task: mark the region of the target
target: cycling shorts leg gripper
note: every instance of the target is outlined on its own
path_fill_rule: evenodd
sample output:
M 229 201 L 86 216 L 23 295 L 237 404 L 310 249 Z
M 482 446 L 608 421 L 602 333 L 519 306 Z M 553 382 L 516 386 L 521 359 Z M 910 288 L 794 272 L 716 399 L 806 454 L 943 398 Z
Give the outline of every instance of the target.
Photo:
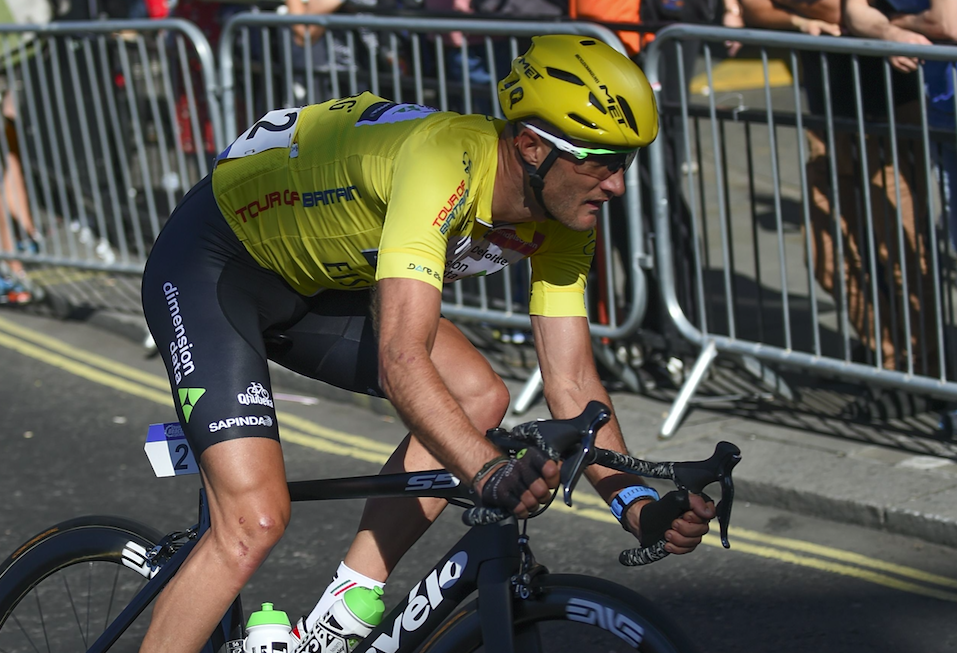
M 211 445 L 225 440 L 244 437 L 279 439 L 260 319 L 290 320 L 301 310 L 302 300 L 275 274 L 262 268 L 253 260 L 221 216 L 207 180 L 192 190 L 176 208 L 153 248 L 145 270 L 142 291 L 144 310 L 149 327 L 168 371 L 176 411 L 188 439 L 198 456 Z M 221 304 L 224 297 L 228 300 L 228 310 Z

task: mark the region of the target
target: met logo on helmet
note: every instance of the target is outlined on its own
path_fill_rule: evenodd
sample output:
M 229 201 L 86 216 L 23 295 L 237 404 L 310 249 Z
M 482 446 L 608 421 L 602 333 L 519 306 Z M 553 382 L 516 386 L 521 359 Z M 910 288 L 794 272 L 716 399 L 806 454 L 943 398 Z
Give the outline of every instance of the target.
M 524 57 L 519 60 L 523 68 L 523 74 L 527 77 L 531 79 L 541 79 L 542 75 L 530 64 L 529 64 Z
M 626 121 L 620 108 L 616 102 L 615 98 L 611 95 L 606 85 L 600 85 L 599 87 L 604 91 L 606 96 L 609 114 L 615 118 L 619 124 L 626 124 Z

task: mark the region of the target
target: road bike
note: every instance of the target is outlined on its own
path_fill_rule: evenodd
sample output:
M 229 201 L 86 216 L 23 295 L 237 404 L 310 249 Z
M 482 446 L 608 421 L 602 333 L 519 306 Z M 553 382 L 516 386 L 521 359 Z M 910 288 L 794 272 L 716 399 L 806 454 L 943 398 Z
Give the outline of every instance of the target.
M 499 509 L 476 506 L 476 496 L 447 470 L 289 482 L 292 501 L 304 501 L 382 497 L 440 497 L 465 510 L 462 521 L 472 527 L 404 597 L 356 649 L 354 653 L 458 653 L 482 650 L 500 653 L 639 650 L 648 653 L 686 653 L 697 650 L 686 634 L 644 596 L 607 580 L 579 575 L 550 573 L 533 555 L 526 523 Z M 0 567 L 0 653 L 82 651 L 97 653 L 137 648 L 145 630 L 145 618 L 136 620 L 179 568 L 210 524 L 204 493 L 200 490 L 199 524 L 165 535 L 122 517 L 87 516 L 57 524 L 25 542 Z M 666 557 L 664 534 L 674 519 L 688 509 L 688 492 L 701 493 L 708 484 L 719 482 L 722 496 L 716 510 L 723 546 L 729 547 L 727 535 L 734 490 L 731 471 L 741 458 L 739 448 L 721 441 L 709 459 L 695 462 L 650 462 L 595 447 L 596 432 L 612 415 L 605 405 L 592 401 L 576 419 L 529 422 L 511 430 L 493 429 L 487 435 L 499 448 L 512 454 L 533 445 L 555 460 L 562 460 L 561 483 L 549 501 L 528 517 L 539 516 L 561 490 L 568 506 L 584 469 L 592 463 L 641 476 L 673 480 L 677 489 L 642 511 L 643 537 L 650 546 L 623 551 L 618 560 L 627 566 L 646 564 Z M 241 652 L 244 633 L 242 600 L 237 596 L 203 651 Z

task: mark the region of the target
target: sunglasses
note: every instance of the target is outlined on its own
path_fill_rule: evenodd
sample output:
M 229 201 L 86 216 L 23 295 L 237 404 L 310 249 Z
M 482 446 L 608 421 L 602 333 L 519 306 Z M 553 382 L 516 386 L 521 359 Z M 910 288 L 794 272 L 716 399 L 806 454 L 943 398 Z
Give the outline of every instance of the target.
M 562 152 L 569 154 L 580 162 L 596 164 L 593 166 L 582 166 L 581 172 L 604 179 L 621 170 L 627 170 L 637 156 L 638 149 L 628 150 L 618 150 L 577 146 L 568 141 L 543 130 L 529 123 L 521 123 Z

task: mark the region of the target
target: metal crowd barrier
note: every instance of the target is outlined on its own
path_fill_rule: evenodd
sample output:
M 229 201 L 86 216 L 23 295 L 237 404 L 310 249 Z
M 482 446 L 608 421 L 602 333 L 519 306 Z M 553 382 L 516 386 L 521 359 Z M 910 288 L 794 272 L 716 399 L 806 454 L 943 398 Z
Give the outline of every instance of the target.
M 4 188 L 0 205 L 0 223 L 9 236 L 0 248 L 0 259 L 95 270 L 140 274 L 152 243 L 173 207 L 191 186 L 207 174 L 212 156 L 224 147 L 214 56 L 203 33 L 188 20 L 149 20 L 64 22 L 45 25 L 1 25 L 0 73 L 10 90 L 17 117 L 0 135 L 0 174 L 5 175 L 11 150 L 18 151 L 23 180 L 23 194 Z M 19 36 L 12 46 L 7 35 Z
M 926 47 L 747 30 L 676 26 L 662 31 L 645 53 L 645 70 L 654 85 L 677 83 L 679 102 L 662 102 L 663 136 L 641 156 L 649 173 L 658 278 L 664 305 L 680 334 L 703 349 L 661 432 L 671 435 L 718 352 L 929 396 L 957 399 L 954 319 L 957 273 L 949 229 L 937 227 L 944 204 L 933 157 L 957 137 L 928 126 L 925 95 L 918 92 L 916 119 L 892 104 L 883 118 L 872 117 L 862 83 L 876 79 L 885 94 L 896 88 L 886 57 L 903 54 L 927 60 L 957 60 L 957 47 Z M 0 166 L 6 167 L 11 149 L 20 151 L 25 199 L 3 192 L 0 221 L 9 237 L 0 248 L 2 259 L 138 274 L 162 224 L 180 197 L 209 170 L 211 158 L 263 111 L 369 90 L 392 99 L 501 117 L 495 86 L 508 63 L 534 34 L 573 32 L 598 38 L 624 50 L 614 33 L 594 24 L 329 16 L 312 17 L 240 14 L 224 25 L 216 63 L 204 35 L 191 23 L 179 20 L 57 23 L 46 26 L 0 26 L 0 33 L 29 37 L 0 49 L 0 72 L 11 86 L 18 119 L 0 133 Z M 646 248 L 638 165 L 626 173 L 627 194 L 613 212 L 605 205 L 600 224 L 596 276 L 588 286 L 594 336 L 621 339 L 637 331 L 646 313 L 651 256 Z M 450 317 L 518 329 L 527 329 L 527 267 L 466 281 L 447 288 L 442 311 Z M 714 89 L 713 48 L 733 39 L 758 49 L 766 70 L 764 87 L 735 97 L 690 97 L 681 49 L 702 42 L 707 86 Z M 796 75 L 788 88 L 771 88 L 767 74 L 770 48 L 783 52 L 795 72 L 799 58 L 821 78 L 822 109 L 808 111 L 806 94 Z M 662 49 L 676 47 L 677 79 L 661 79 Z M 294 25 L 322 27 L 325 35 L 295 44 Z M 629 372 L 600 341 L 595 353 L 625 378 Z M 469 55 L 483 51 L 491 73 L 478 79 Z M 849 113 L 834 108 L 839 87 L 853 89 Z M 828 80 L 838 54 L 849 67 L 834 85 Z M 881 58 L 877 75 L 861 72 L 867 56 Z M 518 403 L 527 403 L 541 378 L 534 375 Z M 464 32 L 466 39 L 452 46 L 454 32 Z
M 955 269 L 942 186 L 935 181 L 935 159 L 947 148 L 955 148 L 957 135 L 928 125 L 924 62 L 912 79 L 917 90 L 910 102 L 886 102 L 888 96 L 902 97 L 909 82 L 893 75 L 887 57 L 900 54 L 926 61 L 957 61 L 957 47 L 901 45 L 878 41 L 681 25 L 661 30 L 646 54 L 646 72 L 652 84 L 676 83 L 680 102 L 660 105 L 666 138 L 675 151 L 667 168 L 665 139 L 660 137 L 650 150 L 658 280 L 668 313 L 680 333 L 702 350 L 659 433 L 671 437 L 716 354 L 749 356 L 783 367 L 944 399 L 957 399 L 954 325 Z M 759 51 L 764 71 L 763 88 L 722 96 L 714 90 L 714 53 L 731 39 Z M 708 95 L 691 97 L 681 52 L 690 42 L 702 42 Z M 769 51 L 773 48 L 795 74 L 788 87 L 773 89 L 769 81 Z M 677 50 L 678 80 L 665 80 L 661 75 L 665 48 Z

